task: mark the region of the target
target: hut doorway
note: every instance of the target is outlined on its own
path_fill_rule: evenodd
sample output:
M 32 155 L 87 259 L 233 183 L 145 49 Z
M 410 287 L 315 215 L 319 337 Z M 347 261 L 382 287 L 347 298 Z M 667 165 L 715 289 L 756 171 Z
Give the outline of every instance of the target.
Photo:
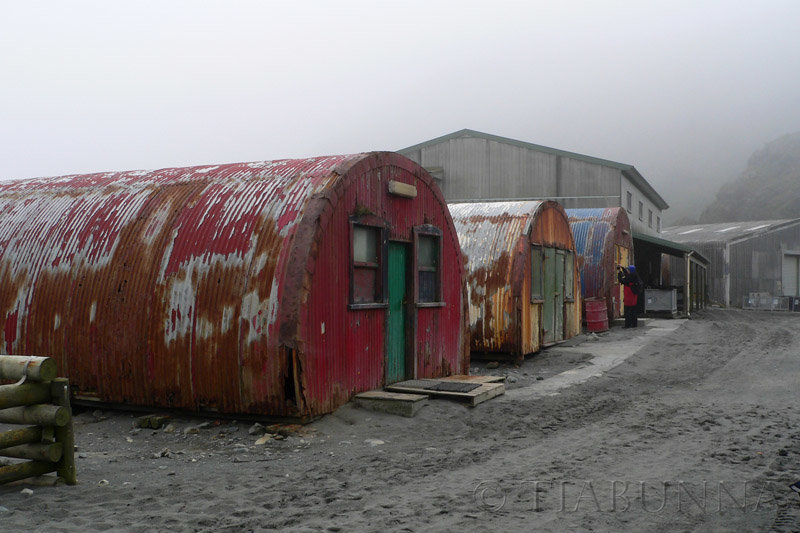
M 543 339 L 544 344 L 548 344 L 563 340 L 564 304 L 564 251 L 553 248 L 547 247 L 544 250 L 544 281 L 543 328 L 544 332 Z
M 388 250 L 388 305 L 386 327 L 386 343 L 385 384 L 397 383 L 406 379 L 406 327 L 407 317 L 406 306 L 408 286 L 407 280 L 409 249 L 409 244 L 401 242 L 390 242 Z
M 629 248 L 619 245 L 615 245 L 615 264 L 614 269 L 616 281 L 616 265 L 629 266 L 631 260 Z M 621 316 L 622 314 L 622 304 L 624 296 L 624 287 L 621 285 L 617 285 L 616 291 L 610 291 L 613 295 L 613 305 L 614 317 Z

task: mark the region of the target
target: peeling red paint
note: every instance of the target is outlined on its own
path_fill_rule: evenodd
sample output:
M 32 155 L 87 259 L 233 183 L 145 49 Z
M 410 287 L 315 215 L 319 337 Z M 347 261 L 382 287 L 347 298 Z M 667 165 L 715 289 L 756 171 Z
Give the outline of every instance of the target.
M 17 328 L 18 312 L 9 313 L 6 317 L 4 333 L 5 331 L 5 339 L 6 353 L 11 354 L 12 347 L 17 337 Z
M 311 416 L 331 411 L 356 392 L 381 385 L 383 377 L 384 309 L 348 310 L 349 219 L 362 205 L 385 222 L 391 239 L 410 240 L 413 226 L 430 222 L 443 230 L 444 261 L 449 273 L 445 289 L 446 307 L 412 311 L 419 335 L 409 346 L 418 378 L 468 371 L 462 258 L 447 207 L 429 175 L 412 161 L 391 152 L 291 160 L 46 178 L 0 185 L 0 312 L 6 321 L 2 343 L 8 353 L 53 355 L 77 395 L 117 403 L 280 416 Z M 391 197 L 386 190 L 389 179 L 415 184 L 420 194 L 416 200 Z M 320 322 L 326 322 L 325 334 L 320 334 Z

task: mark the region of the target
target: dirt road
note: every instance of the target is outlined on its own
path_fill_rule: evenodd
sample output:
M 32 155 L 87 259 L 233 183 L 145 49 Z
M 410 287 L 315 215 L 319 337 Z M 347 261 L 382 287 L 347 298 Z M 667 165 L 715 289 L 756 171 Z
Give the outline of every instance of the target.
M 800 496 L 788 488 L 800 475 L 800 315 L 708 309 L 667 334 L 641 337 L 653 323 L 638 331 L 615 329 L 595 340 L 590 335 L 531 357 L 519 368 L 473 365 L 473 372 L 508 374 L 507 394 L 473 408 L 443 400 L 432 401 L 411 419 L 356 409 L 349 405 L 298 431 L 284 427 L 288 437 L 256 445 L 257 435 L 249 435 L 250 423 L 219 421 L 197 427 L 202 420 L 176 419 L 169 430 L 132 430 L 132 414 L 88 411 L 76 416 L 79 486 L 33 487 L 33 495 L 22 494 L 20 486 L 0 487 L 0 530 L 249 531 L 282 530 L 307 531 L 797 531 L 800 527 Z M 539 394 L 567 371 L 593 368 L 601 356 L 637 339 L 643 345 L 624 361 L 586 380 Z

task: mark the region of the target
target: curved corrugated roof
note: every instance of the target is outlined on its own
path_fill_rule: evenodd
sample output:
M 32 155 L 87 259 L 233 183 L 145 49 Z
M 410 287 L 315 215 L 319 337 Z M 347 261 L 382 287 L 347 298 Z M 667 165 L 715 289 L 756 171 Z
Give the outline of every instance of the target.
M 468 271 L 474 272 L 482 268 L 491 269 L 493 264 L 498 261 L 504 252 L 511 253 L 521 235 L 529 233 L 534 214 L 542 205 L 543 201 L 510 201 L 508 202 L 458 203 L 448 204 L 459 239 L 462 251 L 468 261 Z
M 283 289 L 277 278 L 286 270 L 303 266 L 288 264 L 290 248 L 282 242 L 293 237 L 310 198 L 324 196 L 341 175 L 370 154 L 348 155 L 144 171 L 114 172 L 26 180 L 0 185 L 0 317 L 3 321 L 1 349 L 6 353 L 58 355 L 62 373 L 74 381 L 79 392 L 94 394 L 108 401 L 138 403 L 151 396 L 156 405 L 191 408 L 203 405 L 226 411 L 238 411 L 250 401 L 258 371 L 272 364 L 258 345 L 277 337 L 277 310 Z M 260 402 L 271 401 L 264 392 Z
M 576 253 L 580 256 L 582 294 L 586 297 L 608 297 L 616 282 L 615 259 L 615 244 L 632 249 L 632 237 L 626 212 L 621 207 L 611 208 L 579 208 L 566 210 L 572 232 L 574 236 Z

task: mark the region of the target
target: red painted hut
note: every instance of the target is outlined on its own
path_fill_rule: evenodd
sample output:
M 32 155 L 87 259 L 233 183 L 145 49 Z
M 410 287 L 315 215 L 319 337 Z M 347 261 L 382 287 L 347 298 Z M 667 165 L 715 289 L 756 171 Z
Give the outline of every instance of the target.
M 414 162 L 393 152 L 305 159 L 44 178 L 0 185 L 0 347 L 5 354 L 52 355 L 71 384 L 75 397 L 119 404 L 258 415 L 308 417 L 330 412 L 356 393 L 408 378 L 436 377 L 469 371 L 462 256 L 449 211 L 437 186 L 426 172 Z

